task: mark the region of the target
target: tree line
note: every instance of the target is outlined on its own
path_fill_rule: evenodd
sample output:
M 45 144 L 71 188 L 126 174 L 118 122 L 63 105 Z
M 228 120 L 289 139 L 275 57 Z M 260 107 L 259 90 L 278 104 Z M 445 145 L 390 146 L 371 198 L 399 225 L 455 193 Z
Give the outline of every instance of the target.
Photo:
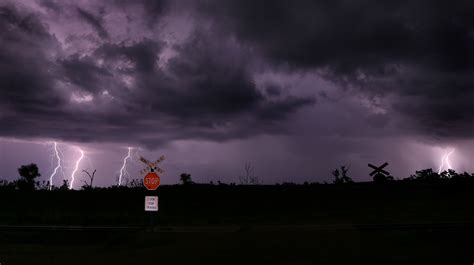
M 48 180 L 38 181 L 37 178 L 41 176 L 38 166 L 33 163 L 26 165 L 21 165 L 18 169 L 19 178 L 13 181 L 4 180 L 0 180 L 0 188 L 14 190 L 24 190 L 28 191 L 37 190 L 69 190 L 69 185 L 68 180 L 64 180 L 61 186 L 51 186 Z M 406 178 L 395 180 L 393 176 L 376 175 L 373 179 L 372 183 L 388 183 L 397 181 L 408 182 L 433 183 L 454 182 L 467 182 L 474 181 L 474 173 L 466 173 L 468 172 L 459 173 L 451 169 L 438 173 L 429 168 L 418 171 Z M 331 184 L 340 185 L 346 185 L 354 183 L 353 179 L 349 175 L 349 167 L 342 166 L 331 172 L 334 178 Z M 244 169 L 244 174 L 239 177 L 239 185 L 255 185 L 262 184 L 260 180 L 254 173 L 253 167 L 250 163 L 246 163 Z M 108 188 L 119 189 L 143 188 L 143 179 L 135 179 L 129 180 L 127 179 L 122 186 L 115 185 Z M 98 188 L 93 186 L 96 170 L 91 173 L 85 169 L 81 171 L 87 176 L 88 180 L 82 180 L 82 190 L 88 190 Z M 182 185 L 192 185 L 196 184 L 192 179 L 190 173 L 183 173 L 178 177 Z M 221 182 L 217 180 L 217 185 L 229 185 Z M 294 183 L 283 183 L 283 185 L 298 185 Z M 208 184 L 214 185 L 213 180 Z M 235 183 L 230 183 L 230 185 L 238 185 Z M 313 184 L 320 184 L 315 181 Z M 305 185 L 309 184 L 307 181 Z M 326 181 L 324 184 L 328 184 Z

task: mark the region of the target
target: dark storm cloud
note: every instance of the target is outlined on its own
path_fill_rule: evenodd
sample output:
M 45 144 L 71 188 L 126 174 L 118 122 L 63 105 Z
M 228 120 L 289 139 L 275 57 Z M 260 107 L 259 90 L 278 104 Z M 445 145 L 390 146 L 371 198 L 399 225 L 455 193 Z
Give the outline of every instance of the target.
M 69 140 L 98 140 L 123 141 L 131 135 L 139 142 L 161 143 L 168 140 L 197 138 L 221 140 L 247 137 L 263 133 L 287 131 L 284 124 L 291 114 L 316 102 L 311 96 L 288 93 L 293 87 L 270 81 L 257 85 L 256 76 L 263 71 L 285 69 L 290 73 L 301 72 L 320 76 L 341 87 L 365 96 L 376 113 L 367 120 L 368 125 L 381 128 L 389 124 L 388 119 L 396 119 L 401 134 L 418 134 L 438 138 L 472 138 L 474 119 L 472 103 L 474 99 L 474 13 L 471 2 L 437 3 L 430 1 L 245 1 L 202 1 L 198 2 L 138 1 L 117 0 L 97 5 L 91 2 L 80 4 L 44 0 L 37 3 L 58 14 L 77 14 L 61 22 L 49 21 L 54 27 L 47 27 L 39 14 L 4 5 L 0 12 L 2 74 L 1 114 L 3 135 L 23 134 L 50 137 L 63 137 Z M 68 33 L 70 29 L 92 29 L 101 39 L 87 39 L 88 33 Z M 57 40 L 52 28 L 66 31 L 63 43 Z M 191 25 L 189 34 L 183 24 L 173 24 L 178 15 L 186 16 L 181 20 Z M 36 125 L 37 129 L 19 133 L 19 127 Z M 70 20 L 77 24 L 63 29 L 60 24 Z M 325 91 L 318 91 L 322 100 L 331 99 Z M 123 12 L 124 24 L 116 25 L 121 18 L 117 13 Z M 58 129 L 54 122 L 64 124 L 67 129 Z M 160 32 L 172 31 L 173 39 Z M 151 131 L 160 133 L 140 133 L 136 131 Z M 183 40 L 175 42 L 178 34 Z
M 270 96 L 279 96 L 281 93 L 281 91 L 278 85 L 274 83 L 266 83 L 265 86 L 265 92 Z
M 55 40 L 47 32 L 44 26 L 33 16 L 23 16 L 18 13 L 16 9 L 10 6 L 0 7 L 0 29 L 1 33 L 0 38 L 0 71 L 1 93 L 0 100 L 3 112 L 7 115 L 16 113 L 23 115 L 27 118 L 38 113 L 49 114 L 49 110 L 45 105 L 57 104 L 61 102 L 60 97 L 53 91 L 49 88 L 54 84 L 49 72 L 54 68 L 54 64 L 49 61 L 46 54 L 47 50 L 55 47 Z M 2 129 L 9 129 L 2 126 Z
M 105 42 L 95 47 L 90 54 L 76 53 L 65 55 L 61 52 L 61 45 L 34 14 L 18 11 L 11 7 L 5 7 L 1 14 L 0 27 L 5 30 L 0 36 L 2 44 L 0 55 L 2 59 L 1 88 L 0 100 L 2 108 L 0 133 L 4 136 L 15 137 L 33 137 L 50 138 L 84 142 L 97 141 L 134 143 L 154 147 L 178 139 L 205 139 L 218 141 L 248 137 L 264 133 L 282 133 L 286 130 L 279 125 L 288 115 L 314 102 L 311 98 L 302 99 L 295 96 L 282 96 L 276 99 L 269 99 L 255 86 L 250 69 L 250 56 L 227 40 L 217 39 L 207 32 L 196 30 L 184 43 L 173 46 L 176 54 L 167 62 L 165 67 L 158 67 L 164 43 L 160 40 L 142 39 L 130 42 Z M 88 23 L 99 22 L 83 12 L 82 16 Z
M 156 64 L 159 59 L 157 54 L 160 52 L 162 44 L 155 41 L 145 39 L 139 42 L 129 46 L 122 44 L 113 44 L 107 43 L 103 45 L 96 50 L 94 54 L 97 56 L 104 57 L 104 59 L 111 60 L 126 58 L 135 64 L 135 71 L 145 73 L 154 71 Z
M 215 24 L 223 30 L 235 34 L 241 39 L 260 48 L 269 58 L 279 62 L 286 62 L 297 67 L 314 67 L 329 66 L 337 72 L 345 73 L 366 67 L 380 66 L 372 69 L 383 71 L 381 67 L 388 63 L 410 60 L 417 62 L 426 62 L 438 67 L 455 70 L 461 68 L 468 69 L 472 68 L 472 28 L 474 21 L 472 17 L 472 3 L 468 1 L 453 3 L 438 3 L 431 1 L 308 1 L 304 0 L 287 2 L 283 0 L 271 1 L 242 1 L 207 1 L 198 9 L 216 20 Z
M 236 35 L 241 39 L 259 48 L 268 58 L 277 62 L 289 63 L 295 67 L 318 67 L 329 66 L 339 72 L 347 72 L 366 65 L 385 63 L 388 58 L 397 58 L 410 55 L 401 51 L 415 36 L 401 17 L 406 7 L 390 4 L 386 1 L 368 1 L 362 2 L 338 1 L 280 1 L 206 1 L 207 4 L 200 7 L 203 12 L 208 14 L 210 18 L 215 19 L 217 27 Z
M 141 77 L 142 87 L 148 86 L 145 103 L 150 103 L 153 110 L 156 105 L 156 111 L 162 111 L 168 114 L 182 118 L 197 119 L 205 123 L 213 121 L 219 123 L 223 122 L 232 123 L 232 119 L 244 115 L 260 119 L 261 122 L 285 119 L 286 115 L 292 113 L 301 107 L 314 103 L 312 98 L 307 99 L 287 97 L 277 100 L 271 100 L 265 97 L 256 87 L 249 70 L 247 55 L 233 49 L 232 44 L 224 41 L 216 41 L 210 36 L 197 30 L 185 44 L 176 48 L 180 55 L 171 59 L 168 65 L 169 76 L 156 79 L 156 74 Z M 148 102 L 150 98 L 154 98 L 152 102 Z M 227 56 L 218 56 L 225 53 Z
M 146 20 L 149 27 L 153 26 L 159 19 L 163 14 L 165 14 L 170 4 L 170 2 L 166 0 L 115 0 L 115 4 L 123 8 L 127 8 L 131 6 L 139 6 L 143 7 L 147 15 Z
M 37 2 L 39 3 L 38 4 L 56 13 L 58 13 L 62 11 L 62 7 L 57 3 L 53 0 L 41 0 Z
M 415 129 L 428 133 L 435 139 L 450 139 L 458 137 L 469 139 L 473 137 L 474 129 L 474 88 L 474 72 L 468 71 L 464 73 L 450 73 L 438 71 L 434 72 L 429 72 L 419 70 L 416 77 L 412 77 L 407 80 L 399 81 L 395 84 L 402 85 L 407 84 L 411 89 L 401 94 L 401 99 L 397 101 L 393 104 L 393 108 L 411 118 L 412 123 L 409 124 L 412 130 Z
M 80 18 L 81 18 L 94 28 L 97 32 L 98 35 L 102 38 L 108 38 L 108 33 L 106 29 L 104 28 L 102 19 L 100 17 L 101 14 L 103 14 L 103 11 L 100 12 L 99 16 L 97 16 L 87 11 L 80 8 L 76 8 L 78 13 Z
M 295 71 L 316 71 L 339 85 L 356 88 L 370 96 L 386 96 L 395 94 L 396 98 L 387 107 L 404 116 L 406 123 L 402 127 L 415 132 L 440 137 L 472 137 L 474 120 L 473 109 L 474 93 L 474 4 L 470 1 L 349 1 L 205 1 L 197 8 L 199 14 L 204 14 L 220 30 L 236 37 L 244 43 L 257 48 L 269 61 L 277 65 L 288 65 Z
M 59 66 L 63 74 L 63 78 L 69 82 L 81 87 L 82 89 L 93 92 L 99 89 L 102 85 L 101 80 L 105 77 L 103 76 L 111 75 L 107 70 L 97 66 L 90 57 L 80 58 L 76 55 L 67 58 L 59 62 Z

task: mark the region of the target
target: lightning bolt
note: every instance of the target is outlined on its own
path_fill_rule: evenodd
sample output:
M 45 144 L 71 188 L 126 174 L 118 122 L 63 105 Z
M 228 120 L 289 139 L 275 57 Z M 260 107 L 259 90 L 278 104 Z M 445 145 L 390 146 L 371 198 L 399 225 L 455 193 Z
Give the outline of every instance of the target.
M 454 151 L 454 149 L 452 149 L 452 150 L 448 152 L 443 155 L 440 167 L 439 166 L 438 174 L 442 174 L 441 173 L 445 167 L 445 163 L 446 165 L 448 170 L 453 168 L 452 167 L 449 158 L 449 157 Z
M 78 160 L 76 161 L 74 170 L 73 171 L 71 175 L 71 181 L 69 189 L 72 189 L 75 177 L 75 175 L 78 169 L 79 165 L 81 161 L 84 157 L 84 153 L 82 149 L 78 148 L 79 152 L 80 152 L 80 156 Z
M 54 157 L 55 157 L 57 162 L 56 166 L 53 171 L 49 178 L 49 190 L 52 190 L 53 184 L 53 177 L 57 174 L 59 169 L 61 169 L 62 172 L 61 158 L 59 153 L 59 149 L 57 143 L 58 142 L 53 142 L 54 153 Z M 64 172 L 63 173 L 64 175 Z
M 131 147 L 128 147 L 128 153 L 126 157 L 124 157 L 122 167 L 121 167 L 119 176 L 118 185 L 120 186 L 122 182 L 122 178 L 124 175 L 124 174 L 129 176 L 129 174 L 126 169 L 127 160 L 131 158 Z
M 448 153 L 447 154 L 445 160 L 448 169 L 452 169 L 454 167 L 452 167 L 450 162 L 449 157 L 454 151 L 454 149 L 453 149 Z

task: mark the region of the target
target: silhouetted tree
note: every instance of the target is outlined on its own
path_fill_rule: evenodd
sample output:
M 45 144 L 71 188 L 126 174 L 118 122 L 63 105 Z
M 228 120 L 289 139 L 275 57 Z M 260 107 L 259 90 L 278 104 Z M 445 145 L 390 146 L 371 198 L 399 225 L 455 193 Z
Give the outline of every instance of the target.
M 332 182 L 335 184 L 353 183 L 353 180 L 347 175 L 349 168 L 344 167 L 346 166 L 341 166 L 341 171 L 340 171 L 337 169 L 335 169 L 332 173 L 335 178 L 336 179 Z
M 0 189 L 7 190 L 14 190 L 17 185 L 15 181 L 1 180 L 0 181 Z
M 450 179 L 454 177 L 455 177 L 455 179 L 458 174 L 452 169 L 448 169 L 447 171 L 444 171 L 439 174 L 440 178 L 443 179 Z
M 180 176 L 180 180 L 184 186 L 185 185 L 193 184 L 193 182 L 191 178 L 191 175 L 186 173 L 182 173 Z
M 133 180 L 129 182 L 131 183 L 128 183 L 127 187 L 134 188 L 143 188 L 144 184 L 143 183 L 143 179 L 131 179 Z
M 249 185 L 254 185 L 259 184 L 259 180 L 258 177 L 254 176 L 254 169 L 251 163 L 247 162 L 244 166 L 245 173 L 243 176 L 239 176 L 239 178 L 240 184 Z
M 455 170 L 451 169 L 439 173 L 435 172 L 431 169 L 427 169 L 416 171 L 416 175 L 412 175 L 408 178 L 404 179 L 409 181 L 430 182 L 437 182 L 446 181 L 459 182 L 474 181 L 474 174 L 470 174 L 466 172 L 462 173 L 457 173 Z
M 21 178 L 18 182 L 18 188 L 24 190 L 34 190 L 36 182 L 35 183 L 35 178 L 41 176 L 37 165 L 32 163 L 32 164 L 27 165 L 23 165 L 19 168 L 18 169 L 19 174 Z
M 438 181 L 442 178 L 441 177 L 438 173 L 434 172 L 430 167 L 429 169 L 425 169 L 417 171 L 416 171 L 415 175 L 412 175 L 407 179 L 410 180 L 422 181 L 427 182 Z
M 0 187 L 5 187 L 9 186 L 10 183 L 12 183 L 7 180 L 0 180 Z
M 44 180 L 40 182 L 38 180 L 36 183 L 36 188 L 39 190 L 49 190 L 50 188 L 49 181 L 46 181 Z
M 61 190 L 66 191 L 64 190 L 69 190 L 69 184 L 67 179 L 65 179 L 64 178 L 63 183 L 59 188 L 59 190 Z
M 225 186 L 228 184 L 221 182 L 219 179 L 218 182 L 217 182 L 219 186 Z
M 332 174 L 335 178 L 334 183 L 336 184 L 340 182 L 340 177 L 339 179 L 340 173 L 338 169 L 335 169 L 332 173 Z
M 89 184 L 87 181 L 82 180 L 82 181 L 84 184 L 82 188 L 85 189 L 91 189 L 93 184 L 94 176 L 95 178 L 96 168 L 91 175 L 87 170 L 81 170 L 88 175 L 90 182 L 89 180 Z
M 451 180 L 457 182 L 462 182 L 474 180 L 474 174 L 470 174 L 466 172 L 458 174 L 456 173 L 455 173 L 451 176 Z

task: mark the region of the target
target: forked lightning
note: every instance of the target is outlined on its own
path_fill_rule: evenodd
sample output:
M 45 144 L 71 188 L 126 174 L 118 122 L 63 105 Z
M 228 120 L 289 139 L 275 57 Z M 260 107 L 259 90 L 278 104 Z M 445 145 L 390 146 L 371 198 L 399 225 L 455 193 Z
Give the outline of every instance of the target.
M 61 159 L 59 151 L 59 146 L 58 148 L 57 142 L 53 142 L 54 153 L 53 155 L 55 158 L 56 162 L 56 166 L 53 171 L 49 178 L 49 190 L 52 190 L 53 184 L 53 178 L 58 172 L 58 170 L 63 170 L 61 162 L 62 162 Z M 64 175 L 64 172 L 63 173 Z
M 451 154 L 455 151 L 454 150 L 453 148 L 452 150 L 444 154 L 442 158 L 441 164 L 438 171 L 438 174 L 440 174 L 445 170 L 453 169 L 452 168 L 449 158 Z
M 128 176 L 130 175 L 126 169 L 127 159 L 128 161 L 131 157 L 131 147 L 128 147 L 128 153 L 126 157 L 124 157 L 122 167 L 120 168 L 120 172 L 118 182 L 119 187 L 122 183 L 122 179 L 125 175 Z
M 80 152 L 80 156 L 78 160 L 76 161 L 74 169 L 71 175 L 71 180 L 69 189 L 72 189 L 75 178 L 75 175 L 78 169 L 79 165 L 81 161 L 84 157 L 84 151 L 82 149 L 78 148 L 79 152 Z

